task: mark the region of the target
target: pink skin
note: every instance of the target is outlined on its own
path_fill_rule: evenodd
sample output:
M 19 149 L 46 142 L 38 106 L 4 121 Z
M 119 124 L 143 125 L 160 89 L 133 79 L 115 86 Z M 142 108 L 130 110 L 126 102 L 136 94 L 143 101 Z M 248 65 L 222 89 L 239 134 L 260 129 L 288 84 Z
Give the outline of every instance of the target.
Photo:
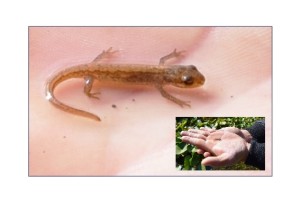
M 30 175 L 181 175 L 174 167 L 175 158 L 174 153 L 175 135 L 174 125 L 176 116 L 266 116 L 267 141 L 270 141 L 271 93 L 271 28 L 129 28 L 73 28 L 35 27 L 30 29 L 29 79 L 30 121 L 29 144 L 30 156 L 29 171 Z M 92 112 L 100 116 L 102 121 L 98 122 L 73 115 L 59 110 L 54 107 L 45 99 L 44 84 L 51 74 L 72 65 L 90 62 L 103 50 L 111 47 L 120 51 L 108 62 L 125 63 L 138 63 L 153 64 L 158 63 L 160 58 L 171 52 L 175 48 L 186 51 L 185 56 L 178 60 L 169 60 L 174 64 L 194 64 L 206 79 L 205 85 L 201 88 L 190 89 L 166 88 L 169 93 L 181 99 L 191 101 L 191 108 L 183 108 L 163 98 L 155 88 L 110 85 L 105 83 L 96 83 L 92 90 L 96 92 L 101 91 L 100 100 L 86 97 L 83 93 L 83 80 L 76 79 L 60 84 L 55 93 L 58 99 L 72 106 Z M 113 108 L 114 103 L 117 107 Z

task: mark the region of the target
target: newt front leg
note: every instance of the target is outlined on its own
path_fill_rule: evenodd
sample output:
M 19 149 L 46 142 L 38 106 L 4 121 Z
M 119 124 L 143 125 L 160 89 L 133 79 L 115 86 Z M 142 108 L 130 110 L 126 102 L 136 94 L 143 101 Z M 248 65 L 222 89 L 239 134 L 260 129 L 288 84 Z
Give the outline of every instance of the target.
M 160 92 L 163 97 L 174 102 L 175 103 L 181 106 L 182 108 L 185 104 L 185 106 L 191 107 L 189 103 L 185 101 L 183 101 L 173 96 L 164 90 L 162 86 L 160 85 L 156 85 L 156 87 Z
M 183 101 L 173 96 L 163 89 L 162 85 L 155 85 L 155 86 L 160 92 L 163 97 L 181 106 L 181 107 L 186 106 L 191 107 L 189 103 L 185 101 Z M 174 51 L 167 55 L 160 58 L 159 65 L 162 66 L 164 65 L 167 60 L 181 56 L 184 51 L 177 52 L 175 48 Z
M 185 51 L 183 51 L 177 52 L 175 48 L 174 51 L 167 55 L 161 58 L 160 57 L 159 65 L 164 65 L 167 60 L 174 58 L 176 58 L 182 55 Z

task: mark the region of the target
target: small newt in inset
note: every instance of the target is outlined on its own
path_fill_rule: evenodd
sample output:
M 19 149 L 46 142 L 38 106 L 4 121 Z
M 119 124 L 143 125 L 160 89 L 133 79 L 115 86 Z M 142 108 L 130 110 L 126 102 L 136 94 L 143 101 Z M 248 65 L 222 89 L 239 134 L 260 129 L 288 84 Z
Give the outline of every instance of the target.
M 99 61 L 115 52 L 110 47 L 108 50 L 104 51 L 90 63 L 86 64 L 77 65 L 63 70 L 54 75 L 46 84 L 46 98 L 56 107 L 67 112 L 99 121 L 101 121 L 97 115 L 78 109 L 69 106 L 59 101 L 54 95 L 54 90 L 58 84 L 66 80 L 74 78 L 83 78 L 85 82 L 84 92 L 87 96 L 98 99 L 99 99 L 96 95 L 99 93 L 91 93 L 92 86 L 95 79 L 99 81 L 111 81 L 125 84 L 148 85 L 153 85 L 159 90 L 162 96 L 172 101 L 181 106 L 191 106 L 186 102 L 178 99 L 164 90 L 163 86 L 167 85 L 171 85 L 182 88 L 191 88 L 198 87 L 204 84 L 205 78 L 197 69 L 194 65 L 165 65 L 166 60 L 180 56 L 182 52 L 177 52 L 176 49 L 171 53 L 161 58 L 158 65 L 136 64 L 106 64 Z

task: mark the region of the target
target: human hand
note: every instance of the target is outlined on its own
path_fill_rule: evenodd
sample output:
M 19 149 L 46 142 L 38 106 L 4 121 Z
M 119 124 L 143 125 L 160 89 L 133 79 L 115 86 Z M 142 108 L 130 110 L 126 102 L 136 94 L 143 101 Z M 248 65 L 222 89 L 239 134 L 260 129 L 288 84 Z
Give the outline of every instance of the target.
M 247 143 L 245 138 L 243 134 L 236 129 L 231 127 L 227 128 L 229 129 L 224 128 L 219 130 L 205 129 L 196 130 L 192 129 L 188 131 L 181 132 L 182 137 L 182 141 L 196 146 L 198 149 L 196 153 L 203 154 L 205 158 L 201 161 L 203 165 L 216 167 L 223 166 L 231 165 L 246 160 L 250 147 L 250 143 Z M 230 132 L 230 130 L 234 132 Z
M 183 137 L 184 135 L 187 136 L 191 135 L 188 133 L 196 133 L 198 138 L 200 138 L 204 139 L 211 133 L 216 131 L 216 129 L 207 127 L 202 127 L 199 129 L 190 129 L 187 131 L 183 131 L 182 133 Z M 250 133 L 246 130 L 242 129 L 239 129 L 235 127 L 227 127 L 219 129 L 220 130 L 231 132 L 236 134 L 245 139 L 246 142 L 250 143 L 252 139 L 252 137 Z M 201 152 L 200 150 L 199 152 Z

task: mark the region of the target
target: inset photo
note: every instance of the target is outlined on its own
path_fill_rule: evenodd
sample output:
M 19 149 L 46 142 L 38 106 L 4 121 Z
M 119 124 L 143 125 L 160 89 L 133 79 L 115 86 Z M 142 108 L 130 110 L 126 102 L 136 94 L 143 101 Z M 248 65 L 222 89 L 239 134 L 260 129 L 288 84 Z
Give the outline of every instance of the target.
M 265 170 L 266 163 L 266 159 L 265 150 L 265 137 L 266 133 L 265 126 L 265 117 L 176 117 L 176 168 L 179 170 Z

